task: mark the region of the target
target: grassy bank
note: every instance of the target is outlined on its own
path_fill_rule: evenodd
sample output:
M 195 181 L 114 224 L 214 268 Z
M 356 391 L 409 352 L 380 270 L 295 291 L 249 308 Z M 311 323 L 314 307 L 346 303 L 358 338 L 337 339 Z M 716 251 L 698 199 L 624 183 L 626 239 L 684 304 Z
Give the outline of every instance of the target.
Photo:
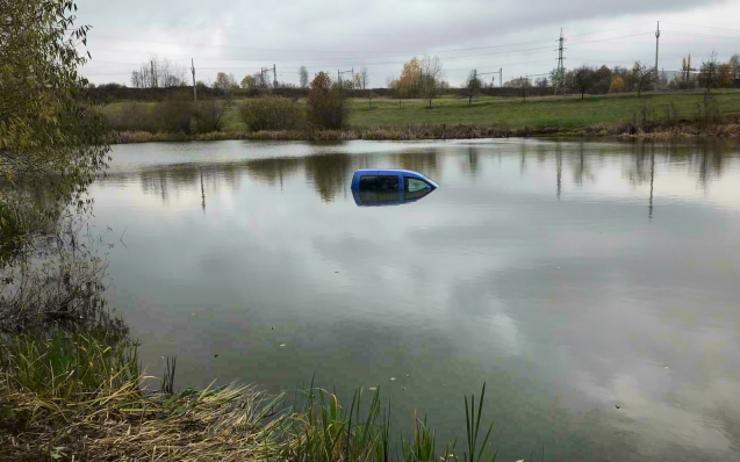
M 580 97 L 568 96 L 529 98 L 525 101 L 520 98 L 480 97 L 469 106 L 466 99 L 449 96 L 437 99 L 430 110 L 422 100 L 397 100 L 386 98 L 373 99 L 371 105 L 366 99 L 349 98 L 349 127 L 342 131 L 279 130 L 250 132 L 239 116 L 238 101 L 226 106 L 220 131 L 192 134 L 152 129 L 116 132 L 111 139 L 115 144 L 136 142 L 235 139 L 314 140 L 381 139 L 439 139 L 551 135 L 572 136 L 632 136 L 666 138 L 687 136 L 740 137 L 740 90 L 715 92 L 709 100 L 701 93 L 644 94 L 641 98 L 631 94 Z M 105 106 L 102 110 L 107 119 L 118 120 L 135 104 L 155 110 L 159 103 L 117 102 Z M 306 102 L 298 101 L 300 107 Z
M 484 425 L 481 417 L 484 407 L 485 385 L 479 397 L 464 397 L 466 428 L 460 430 L 465 439 L 460 445 L 439 442 L 425 419 L 418 419 L 404 436 L 394 435 L 390 423 L 390 405 L 383 405 L 378 390 L 357 390 L 349 403 L 342 404 L 335 394 L 311 385 L 298 404 L 288 405 L 282 396 L 271 397 L 250 386 L 211 387 L 174 393 L 175 360 L 168 360 L 164 381 L 140 375 L 135 345 L 126 338 L 104 330 L 69 331 L 58 329 L 48 329 L 42 332 L 3 335 L 0 349 L 0 445 L 3 449 L 3 460 L 15 461 L 36 460 L 144 460 L 177 461 L 214 460 L 237 461 L 251 460 L 314 461 L 406 461 L 411 462 L 452 461 L 477 462 L 493 460 L 490 426 Z

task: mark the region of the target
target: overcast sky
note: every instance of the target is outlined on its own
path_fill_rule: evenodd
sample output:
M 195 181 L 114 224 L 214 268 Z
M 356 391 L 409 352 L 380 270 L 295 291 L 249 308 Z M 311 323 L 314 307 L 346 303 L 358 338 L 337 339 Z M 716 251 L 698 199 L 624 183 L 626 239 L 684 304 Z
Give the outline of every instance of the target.
M 247 73 L 256 73 L 261 66 L 277 66 L 278 80 L 297 83 L 299 65 L 306 65 L 311 75 L 324 69 L 336 76 L 337 69 L 368 68 L 371 86 L 384 86 L 389 78 L 398 74 L 403 62 L 412 56 L 435 55 L 441 59 L 445 78 L 453 85 L 460 84 L 474 67 L 481 73 L 503 69 L 504 80 L 524 74 L 534 75 L 549 72 L 556 64 L 558 35 L 562 26 L 566 39 L 566 66 L 593 65 L 628 66 L 636 60 L 654 63 L 656 20 L 662 21 L 660 67 L 667 70 L 679 69 L 682 56 L 691 53 L 697 63 L 715 51 L 722 60 L 740 51 L 740 0 L 626 0 L 616 1 L 572 0 L 561 2 L 549 0 L 363 0 L 247 1 L 159 0 L 79 0 L 79 23 L 93 25 L 88 44 L 94 60 L 83 72 L 95 83 L 112 82 L 129 83 L 131 71 L 154 55 L 188 70 L 191 56 L 195 59 L 198 79 L 211 83 L 219 70 L 231 73 L 239 80 Z

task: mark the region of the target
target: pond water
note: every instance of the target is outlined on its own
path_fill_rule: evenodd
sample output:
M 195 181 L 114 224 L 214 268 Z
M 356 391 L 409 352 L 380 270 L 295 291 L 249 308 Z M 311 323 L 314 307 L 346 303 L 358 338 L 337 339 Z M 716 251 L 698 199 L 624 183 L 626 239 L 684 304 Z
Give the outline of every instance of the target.
M 414 413 L 425 415 L 443 439 L 464 435 L 463 397 L 487 383 L 486 417 L 496 422 L 494 438 L 501 461 L 545 455 L 545 460 L 739 460 L 740 448 L 740 146 L 565 142 L 514 139 L 497 141 L 298 143 L 222 142 L 115 146 L 110 173 L 94 183 L 95 225 L 106 241 L 111 302 L 141 341 L 141 357 L 148 373 L 162 373 L 162 355 L 177 355 L 177 383 L 182 387 L 235 381 L 256 383 L 272 391 L 300 389 L 312 379 L 345 395 L 356 387 L 380 386 L 385 397 L 391 399 L 398 430 L 410 430 Z M 355 168 L 400 167 L 419 171 L 441 184 L 439 189 L 413 203 L 384 207 L 357 207 L 349 187 Z

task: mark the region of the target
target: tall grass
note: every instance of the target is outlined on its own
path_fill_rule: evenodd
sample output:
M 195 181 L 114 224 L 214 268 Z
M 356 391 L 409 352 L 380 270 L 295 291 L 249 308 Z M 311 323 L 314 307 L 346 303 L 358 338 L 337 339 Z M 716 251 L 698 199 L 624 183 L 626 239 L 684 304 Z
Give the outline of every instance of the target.
M 0 347 L 0 360 L 9 379 L 15 387 L 34 393 L 40 397 L 70 401 L 75 401 L 122 387 L 133 382 L 137 383 L 140 376 L 136 345 L 109 332 L 103 330 L 84 333 L 69 333 L 57 328 L 45 333 L 30 334 L 26 333 L 9 337 Z
M 287 460 L 303 462 L 313 461 L 324 462 L 386 462 L 390 461 L 413 462 L 444 462 L 461 460 L 455 453 L 456 441 L 439 444 L 435 431 L 429 424 L 426 417 L 415 419 L 413 432 L 408 438 L 401 436 L 399 450 L 393 451 L 394 444 L 390 421 L 391 404 L 382 412 L 380 390 L 372 391 L 367 406 L 363 406 L 366 391 L 362 389 L 355 391 L 348 407 L 344 408 L 335 393 L 312 386 L 309 390 L 305 406 L 294 414 L 291 430 L 294 436 L 284 455 Z M 492 425 L 485 430 L 481 425 L 485 395 L 485 384 L 476 408 L 475 394 L 465 398 L 467 451 L 463 455 L 462 462 L 486 462 L 495 460 L 495 454 L 492 454 L 490 440 Z
M 282 396 L 270 397 L 250 386 L 207 387 L 201 391 L 174 392 L 175 359 L 167 357 L 163 383 L 158 391 L 145 385 L 149 378 L 141 376 L 135 343 L 103 331 L 69 333 L 55 328 L 44 334 L 22 334 L 2 337 L 0 349 L 0 447 L 6 448 L 3 460 L 26 460 L 30 457 L 96 460 L 274 460 L 304 462 L 486 462 L 494 460 L 490 442 L 492 426 L 483 426 L 485 384 L 478 399 L 473 395 L 465 398 L 466 446 L 462 459 L 455 454 L 455 441 L 440 444 L 435 431 L 425 418 L 416 418 L 410 435 L 400 435 L 391 428 L 391 405 L 384 406 L 379 390 L 357 389 L 346 406 L 333 392 L 312 385 L 304 392 L 301 404 L 286 405 Z

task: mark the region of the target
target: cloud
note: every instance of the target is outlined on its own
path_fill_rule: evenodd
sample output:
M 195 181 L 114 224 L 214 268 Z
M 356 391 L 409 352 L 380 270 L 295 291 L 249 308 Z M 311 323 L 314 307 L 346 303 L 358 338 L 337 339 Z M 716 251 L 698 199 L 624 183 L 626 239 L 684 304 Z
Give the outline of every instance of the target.
M 80 0 L 80 21 L 96 26 L 91 38 L 91 48 L 98 62 L 92 65 L 91 72 L 127 75 L 132 63 L 155 54 L 183 61 L 194 54 L 202 64 L 206 75 L 216 74 L 216 67 L 239 74 L 266 64 L 277 63 L 289 72 L 283 75 L 286 80 L 297 80 L 296 69 L 301 63 L 317 69 L 368 65 L 374 85 L 381 85 L 406 57 L 417 54 L 440 54 L 453 82 L 467 73 L 471 65 L 505 65 L 512 72 L 533 72 L 532 61 L 537 60 L 537 70 L 552 68 L 554 42 L 560 27 L 565 26 L 569 33 L 585 31 L 599 35 L 611 26 L 616 29 L 610 37 L 641 32 L 645 43 L 651 44 L 650 32 L 656 18 L 686 16 L 686 21 L 694 24 L 697 12 L 711 12 L 714 20 L 732 17 L 738 6 L 726 1 L 700 0 L 596 2 L 581 0 L 566 2 L 496 0 L 409 0 L 402 2 L 387 0 L 368 2 L 353 0 L 339 2 L 324 0 L 285 3 L 223 1 L 216 4 L 192 0 L 150 2 L 141 0 L 104 2 Z M 586 56 L 575 55 L 578 62 L 599 58 L 601 52 L 632 48 L 631 41 L 608 41 L 576 50 Z M 710 38 L 693 37 L 695 42 L 713 42 Z M 625 61 L 627 56 L 617 55 L 609 58 Z M 444 51 L 460 48 L 478 48 L 474 50 Z M 665 53 L 672 54 L 668 43 Z

